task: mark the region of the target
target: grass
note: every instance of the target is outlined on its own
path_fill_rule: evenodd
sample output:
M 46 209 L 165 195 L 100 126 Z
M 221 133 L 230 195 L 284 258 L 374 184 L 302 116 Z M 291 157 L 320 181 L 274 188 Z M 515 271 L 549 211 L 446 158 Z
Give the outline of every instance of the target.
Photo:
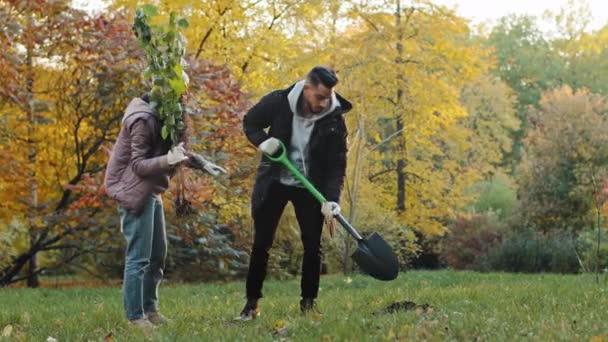
M 251 322 L 237 324 L 230 322 L 243 306 L 243 283 L 183 285 L 166 285 L 161 288 L 161 310 L 174 321 L 148 335 L 126 324 L 123 314 L 120 288 L 74 289 L 0 289 L 0 335 L 9 340 L 45 341 L 49 336 L 61 341 L 100 341 L 112 334 L 107 340 L 125 341 L 150 339 L 156 341 L 211 341 L 228 340 L 251 341 L 291 340 L 295 341 L 340 340 L 490 340 L 494 341 L 529 340 L 596 340 L 608 340 L 608 324 L 605 319 L 608 296 L 605 279 L 598 286 L 591 275 L 563 275 L 541 274 L 534 275 L 440 271 L 436 272 L 419 271 L 401 274 L 397 280 L 385 283 L 360 275 L 349 277 L 339 275 L 322 277 L 319 306 L 324 316 L 300 316 L 298 309 L 299 279 L 288 281 L 266 281 L 265 297 L 261 302 L 261 317 Z M 406 300 L 433 306 L 433 310 L 401 311 L 390 314 L 373 314 L 392 303 Z

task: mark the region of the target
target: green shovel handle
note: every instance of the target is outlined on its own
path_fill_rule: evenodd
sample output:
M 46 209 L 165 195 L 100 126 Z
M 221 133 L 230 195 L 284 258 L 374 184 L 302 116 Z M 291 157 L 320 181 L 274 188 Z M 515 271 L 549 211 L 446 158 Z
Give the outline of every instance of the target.
M 326 202 L 326 199 L 308 180 L 290 161 L 287 156 L 287 150 L 283 142 L 279 140 L 281 150 L 277 157 L 265 154 L 271 161 L 280 163 L 288 169 L 292 174 L 320 203 Z
M 279 163 L 286 167 L 292 174 L 321 204 L 327 201 L 326 199 L 308 180 L 290 161 L 287 156 L 287 150 L 283 142 L 279 140 L 281 150 L 277 157 L 267 154 L 265 154 L 271 161 Z M 341 214 L 337 214 L 336 218 L 340 223 L 355 239 L 359 241 L 363 241 L 363 239 L 359 233 L 347 221 Z

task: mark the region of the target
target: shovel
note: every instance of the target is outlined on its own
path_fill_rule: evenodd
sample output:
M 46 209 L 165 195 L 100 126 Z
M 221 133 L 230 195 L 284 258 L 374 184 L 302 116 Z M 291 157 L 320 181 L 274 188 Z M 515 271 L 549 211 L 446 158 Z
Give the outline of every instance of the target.
M 364 272 L 377 279 L 387 281 L 395 279 L 398 274 L 398 261 L 390 246 L 380 235 L 374 232 L 369 238 L 364 239 L 342 215 L 338 213 L 335 217 L 345 230 L 357 240 L 358 248 L 351 256 L 356 263 Z M 326 202 L 325 198 L 288 159 L 285 146 L 281 141 L 281 152 L 277 157 L 266 155 L 270 160 L 281 164 L 289 170 L 298 181 L 321 203 Z

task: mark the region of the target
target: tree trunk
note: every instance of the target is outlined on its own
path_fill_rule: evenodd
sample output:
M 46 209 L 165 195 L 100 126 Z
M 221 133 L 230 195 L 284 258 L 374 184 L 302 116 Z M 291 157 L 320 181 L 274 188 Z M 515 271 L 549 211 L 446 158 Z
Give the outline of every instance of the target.
M 406 208 L 406 175 L 405 170 L 407 162 L 406 159 L 406 143 L 404 126 L 402 108 L 401 102 L 402 103 L 404 91 L 401 87 L 403 76 L 399 71 L 396 76 L 398 81 L 398 87 L 396 94 L 396 104 L 395 108 L 396 130 L 398 132 L 403 132 L 399 137 L 397 155 L 397 166 L 396 170 L 397 176 L 397 200 L 396 205 L 398 213 L 403 213 Z M 396 0 L 395 23 L 397 31 L 397 38 L 396 49 L 398 54 L 395 60 L 396 65 L 403 64 L 403 31 L 401 27 L 401 4 L 400 0 Z
M 39 274 L 35 272 L 38 270 L 38 264 L 37 253 L 33 254 L 28 263 L 28 269 L 27 286 L 31 288 L 37 288 L 40 284 L 38 275 Z M 31 233 L 30 240 L 30 245 L 33 246 L 36 241 L 36 236 Z
M 348 221 L 352 224 L 355 222 L 358 199 L 358 191 L 359 187 L 363 160 L 362 156 L 364 151 L 363 147 L 365 140 L 365 135 L 364 122 L 362 116 L 357 114 L 357 124 L 358 126 L 356 140 L 355 159 L 354 161 L 351 185 L 349 191 L 350 196 Z M 352 237 L 348 234 L 344 240 L 345 250 L 343 257 L 343 273 L 348 274 L 352 272 L 353 264 L 350 257 L 351 253 L 351 247 L 357 248 L 353 243 Z
M 28 124 L 27 132 L 29 149 L 28 160 L 30 166 L 29 171 L 30 205 L 29 217 L 30 241 L 31 248 L 36 241 L 35 220 L 38 213 L 38 199 L 36 167 L 37 153 L 35 131 L 36 119 L 33 104 L 34 97 L 33 96 L 34 85 L 33 64 L 34 42 L 29 38 L 26 45 L 26 99 L 25 108 L 27 108 Z M 29 262 L 27 283 L 28 287 L 38 287 L 39 283 L 38 274 L 35 272 L 38 267 L 37 253 L 34 253 L 30 258 Z M 28 24 L 28 30 L 33 30 L 33 19 L 31 15 Z
M 405 142 L 404 133 L 402 133 L 399 138 L 399 147 L 398 151 L 399 155 L 397 162 L 397 166 L 396 170 L 397 176 L 397 211 L 402 214 L 406 208 L 406 178 L 405 169 L 406 165 L 405 154 Z M 403 117 L 399 116 L 396 121 L 396 125 L 397 131 L 403 130 L 403 123 L 402 118 Z

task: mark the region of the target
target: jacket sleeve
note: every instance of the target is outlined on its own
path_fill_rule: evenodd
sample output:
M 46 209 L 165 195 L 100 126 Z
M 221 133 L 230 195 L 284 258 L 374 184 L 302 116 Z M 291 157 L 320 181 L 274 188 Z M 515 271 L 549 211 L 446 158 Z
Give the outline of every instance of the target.
M 257 147 L 259 145 L 270 137 L 264 130 L 271 125 L 276 106 L 275 104 L 277 100 L 278 94 L 276 91 L 265 96 L 246 113 L 243 120 L 243 130 L 249 141 Z
M 154 144 L 153 140 L 153 134 L 151 134 L 151 129 L 145 120 L 140 119 L 134 122 L 131 126 L 130 132 L 131 140 L 131 166 L 134 173 L 141 177 L 146 177 L 166 173 L 170 170 L 167 160 L 167 156 L 165 155 L 150 158 L 152 148 Z
M 339 202 L 345 178 L 347 163 L 347 129 L 343 117 L 340 117 L 336 134 L 333 135 L 333 138 L 327 146 L 328 152 L 327 169 L 324 195 L 328 201 Z

